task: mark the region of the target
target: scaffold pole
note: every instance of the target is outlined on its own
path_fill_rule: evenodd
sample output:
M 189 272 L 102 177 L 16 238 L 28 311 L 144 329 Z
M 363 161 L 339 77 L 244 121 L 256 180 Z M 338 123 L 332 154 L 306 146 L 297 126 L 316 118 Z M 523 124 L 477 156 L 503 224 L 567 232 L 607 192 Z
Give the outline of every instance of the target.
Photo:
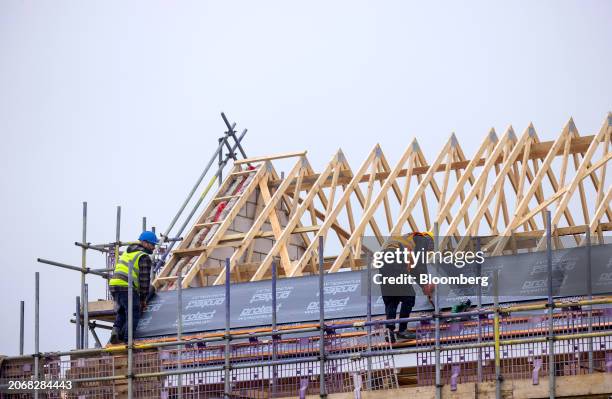
M 547 261 L 548 283 L 548 296 L 547 300 L 548 312 L 548 325 L 549 329 L 548 334 L 548 360 L 549 382 L 549 395 L 550 399 L 554 399 L 556 395 L 555 392 L 555 375 L 555 359 L 554 336 L 554 317 L 553 282 L 552 249 L 552 236 L 551 213 L 548 209 L 546 212 L 546 241 Z
M 325 340 L 324 307 L 324 275 L 325 271 L 324 266 L 324 240 L 322 236 L 319 236 L 318 244 L 319 254 L 319 326 L 320 330 L 319 345 L 320 380 L 320 397 L 323 398 L 327 397 L 325 382 Z
M 39 318 L 40 314 L 39 308 L 40 300 L 40 277 L 39 272 L 35 272 L 35 297 L 34 338 L 34 350 L 35 354 L 34 361 L 34 377 L 35 381 L 38 381 L 40 374 L 39 368 L 40 366 L 40 353 L 39 342 L 40 322 Z M 38 390 L 34 390 L 34 398 L 37 399 L 38 397 Z
M 134 300 L 133 296 L 134 292 L 133 287 L 133 274 L 134 262 L 128 262 L 128 346 L 128 367 L 127 371 L 128 381 L 128 399 L 132 399 L 133 397 L 133 351 L 133 311 Z M 118 207 L 117 220 L 117 226 L 119 226 L 120 216 L 120 207 Z M 119 229 L 117 229 L 117 233 L 119 233 Z
M 435 355 L 435 395 L 436 399 L 442 399 L 441 366 L 441 359 L 440 336 L 440 316 L 439 293 L 439 289 L 438 285 L 434 285 L 434 315 L 435 331 L 434 335 L 435 343 L 434 347 Z M 439 234 L 439 225 L 436 221 L 434 224 L 434 250 L 438 252 L 440 243 Z M 436 270 L 436 274 L 438 274 L 438 267 L 437 263 L 433 263 Z
M 225 258 L 225 270 L 226 274 L 225 285 L 225 339 L 224 362 L 224 399 L 231 399 L 230 364 L 230 353 L 231 349 L 230 342 L 230 311 L 231 307 L 230 300 L 230 282 L 231 278 L 230 271 L 230 258 Z
M 22 355 L 24 354 L 24 327 L 25 303 L 24 301 L 20 301 L 20 318 L 19 339 L 19 354 Z

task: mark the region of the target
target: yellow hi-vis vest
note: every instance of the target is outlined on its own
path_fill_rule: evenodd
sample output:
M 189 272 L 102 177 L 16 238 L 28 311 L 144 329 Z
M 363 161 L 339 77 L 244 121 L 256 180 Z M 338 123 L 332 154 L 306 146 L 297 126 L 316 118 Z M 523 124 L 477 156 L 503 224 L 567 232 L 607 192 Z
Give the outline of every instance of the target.
M 113 274 L 109 282 L 110 286 L 128 287 L 128 279 L 130 262 L 133 266 L 132 273 L 132 278 L 134 286 L 137 290 L 139 287 L 139 260 L 141 256 L 146 255 L 146 253 L 142 251 L 127 252 L 127 251 L 122 254 L 117 262 L 116 262 Z

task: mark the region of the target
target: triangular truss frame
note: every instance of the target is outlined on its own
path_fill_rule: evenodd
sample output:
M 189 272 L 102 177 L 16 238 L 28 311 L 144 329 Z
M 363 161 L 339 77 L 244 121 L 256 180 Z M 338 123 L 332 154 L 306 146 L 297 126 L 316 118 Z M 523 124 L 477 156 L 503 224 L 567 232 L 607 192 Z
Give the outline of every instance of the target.
M 493 128 L 488 132 L 471 158 L 467 158 L 453 133 L 430 164 L 414 138 L 394 166 L 390 166 L 379 144 L 374 146 L 360 166 L 354 172 L 341 149 L 337 151 L 319 174 L 311 167 L 305 152 L 247 159 L 236 162 L 232 170 L 179 246 L 171 255 L 153 283 L 159 289 L 174 289 L 178 270 L 182 268 L 183 287 L 223 284 L 226 278 L 224 266 L 218 263 L 221 255 L 229 258 L 231 282 L 263 280 L 270 277 L 272 261 L 277 262 L 280 277 L 292 277 L 317 273 L 319 237 L 323 237 L 326 245 L 325 270 L 329 272 L 363 268 L 372 243 L 382 244 L 388 236 L 414 231 L 432 231 L 437 225 L 441 248 L 463 249 L 472 244 L 470 237 L 480 236 L 484 250 L 491 256 L 544 249 L 545 243 L 545 210 L 552 212 L 552 228 L 556 248 L 567 246 L 569 241 L 559 239 L 567 235 L 574 246 L 584 245 L 587 229 L 596 242 L 604 242 L 603 233 L 612 229 L 612 188 L 606 182 L 606 171 L 611 157 L 612 114 L 608 114 L 598 133 L 581 137 L 572 119 L 565 124 L 557 138 L 541 142 L 532 123 L 518 136 L 510 125 L 499 138 Z M 236 218 L 255 197 L 255 210 L 240 231 L 231 233 Z M 280 158 L 291 158 L 295 160 L 289 172 L 280 177 L 273 164 Z M 209 229 L 203 242 L 194 246 L 194 240 L 203 229 Z M 253 255 L 262 245 L 260 240 L 268 240 L 257 261 Z M 224 216 L 211 221 L 211 215 Z M 226 195 L 231 188 L 237 194 Z

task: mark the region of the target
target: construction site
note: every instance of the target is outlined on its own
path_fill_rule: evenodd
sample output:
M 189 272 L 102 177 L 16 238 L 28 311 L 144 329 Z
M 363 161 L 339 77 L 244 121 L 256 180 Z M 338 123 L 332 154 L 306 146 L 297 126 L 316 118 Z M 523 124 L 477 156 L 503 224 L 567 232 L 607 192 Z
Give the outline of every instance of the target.
M 75 325 L 74 350 L 39 352 L 39 275 L 35 275 L 35 352 L 24 353 L 23 301 L 21 305 L 20 355 L 0 357 L 0 398 L 346 398 L 418 397 L 423 398 L 481 398 L 610 397 L 612 393 L 612 243 L 606 238 L 612 228 L 612 188 L 606 175 L 612 156 L 612 113 L 606 114 L 599 130 L 583 134 L 570 118 L 556 135 L 539 136 L 532 124 L 520 131 L 486 132 L 473 155 L 462 152 L 461 138 L 451 134 L 436 154 L 423 154 L 417 139 L 402 144 L 406 148 L 394 165 L 376 144 L 356 169 L 339 149 L 321 170 L 314 170 L 305 151 L 276 154 L 250 154 L 242 142 L 247 133 L 222 114 L 225 129 L 199 178 L 160 237 L 153 254 L 151 282 L 156 291 L 136 324 L 129 319 L 127 344 L 113 345 L 100 341 L 98 331 L 111 329 L 116 314 L 112 297 L 90 298 L 88 293 L 90 284 L 108 284 L 117 261 L 129 243 L 120 237 L 121 209 L 117 209 L 117 235 L 102 244 L 87 241 L 87 202 L 83 203 L 82 241 L 74 243 L 82 253 L 80 266 L 39 258 L 42 267 L 57 267 L 81 273 L 81 288 L 74 286 L 75 308 L 60 310 Z M 487 276 L 492 283 L 463 293 L 437 285 L 429 298 L 418 288 L 411 317 L 387 321 L 380 291 L 372 282 L 372 256 L 390 237 L 423 231 L 432 232 L 434 247 L 455 253 L 472 248 L 486 254 L 477 276 Z M 392 341 L 387 324 L 406 322 L 415 339 Z M 87 259 L 91 250 L 106 257 L 106 268 L 92 269 Z M 275 166 L 281 159 L 294 165 L 287 171 Z M 43 389 L 45 381 L 61 384 Z

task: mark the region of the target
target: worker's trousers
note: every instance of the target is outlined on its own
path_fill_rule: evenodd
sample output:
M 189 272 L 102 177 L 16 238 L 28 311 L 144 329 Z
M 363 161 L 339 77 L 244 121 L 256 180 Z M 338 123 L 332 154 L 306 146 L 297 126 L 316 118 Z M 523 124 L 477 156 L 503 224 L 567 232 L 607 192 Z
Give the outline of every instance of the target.
M 391 320 L 396 319 L 398 306 L 401 305 L 399 315 L 400 318 L 406 318 L 410 316 L 410 313 L 415 303 L 415 296 L 383 296 L 383 301 L 385 305 L 386 320 Z M 399 332 L 406 331 L 407 327 L 407 323 L 402 321 L 399 325 Z M 387 324 L 387 328 L 391 331 L 395 331 L 395 323 Z
M 128 339 L 128 291 L 114 291 L 112 293 L 115 304 L 116 316 L 114 324 L 114 328 L 120 340 L 127 343 Z M 140 317 L 140 303 L 138 293 L 133 292 L 132 314 L 133 316 L 133 331 L 135 331 Z

